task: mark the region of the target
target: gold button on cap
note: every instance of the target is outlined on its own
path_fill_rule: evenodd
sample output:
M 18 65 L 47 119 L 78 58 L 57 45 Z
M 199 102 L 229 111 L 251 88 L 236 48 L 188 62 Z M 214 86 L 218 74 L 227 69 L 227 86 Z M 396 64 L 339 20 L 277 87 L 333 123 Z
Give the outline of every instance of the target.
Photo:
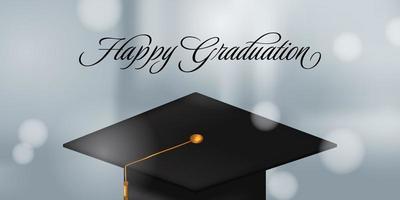
M 195 144 L 199 144 L 203 142 L 204 138 L 201 134 L 193 134 L 192 136 L 191 134 L 190 141 Z

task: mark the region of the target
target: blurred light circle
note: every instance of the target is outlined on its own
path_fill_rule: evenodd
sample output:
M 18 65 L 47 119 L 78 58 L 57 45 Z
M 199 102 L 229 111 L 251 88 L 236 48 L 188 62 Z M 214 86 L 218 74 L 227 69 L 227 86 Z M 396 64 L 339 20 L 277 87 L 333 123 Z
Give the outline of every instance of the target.
M 398 17 L 393 19 L 387 24 L 386 29 L 386 35 L 388 39 L 391 43 L 395 45 L 400 46 L 400 17 Z
M 341 33 L 335 40 L 333 45 L 333 49 L 334 53 L 341 61 L 348 62 L 353 61 L 357 59 L 361 56 L 362 50 L 362 42 L 361 40 L 356 34 L 352 33 Z
M 19 143 L 21 144 L 17 144 L 13 149 L 12 154 L 14 161 L 18 164 L 24 165 L 30 163 L 33 159 L 34 155 L 34 151 L 31 145 L 24 143 Z
M 263 102 L 258 104 L 254 107 L 252 112 L 256 115 L 252 115 L 251 118 L 253 125 L 257 128 L 261 130 L 266 131 L 270 130 L 276 127 L 278 121 L 279 123 L 280 119 L 280 112 L 278 107 L 274 104 L 270 102 Z M 271 120 L 266 120 L 257 116 L 258 115 L 269 119 Z M 274 121 L 269 121 L 272 120 Z
M 355 133 L 350 130 L 342 129 L 344 130 L 337 130 L 327 135 L 326 139 L 337 144 L 339 146 L 336 148 L 328 151 L 321 154 L 322 161 L 327 168 L 331 171 L 337 174 L 347 174 L 352 172 L 359 168 L 363 161 L 365 153 L 365 148 L 362 139 Z
M 19 130 L 19 138 L 22 142 L 30 145 L 33 147 L 39 147 L 43 145 L 46 141 L 48 136 L 48 131 L 46 126 L 44 122 L 38 119 L 30 119 L 26 120 L 20 125 Z
M 90 30 L 97 32 L 101 32 L 109 30 L 116 26 L 120 19 L 121 18 L 122 8 L 120 0 L 78 0 L 78 15 L 82 24 Z
M 296 195 L 298 188 L 298 182 L 297 180 L 291 173 L 287 172 L 278 171 L 274 171 L 267 179 L 267 187 L 269 191 L 270 194 L 277 199 L 282 200 L 286 200 L 291 199 Z

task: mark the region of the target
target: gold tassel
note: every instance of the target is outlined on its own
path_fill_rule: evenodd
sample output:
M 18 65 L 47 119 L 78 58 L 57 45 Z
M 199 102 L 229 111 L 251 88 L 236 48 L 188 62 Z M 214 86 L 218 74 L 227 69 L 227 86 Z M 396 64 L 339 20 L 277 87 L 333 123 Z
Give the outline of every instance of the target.
M 173 150 L 191 143 L 194 144 L 199 144 L 203 142 L 204 138 L 201 134 L 192 134 L 189 141 L 182 143 L 172 147 L 158 152 L 143 158 L 129 163 L 124 166 L 124 177 L 123 196 L 124 200 L 129 200 L 128 190 L 127 169 L 128 166 L 141 162 L 156 156 Z
M 128 181 L 124 181 L 124 185 L 123 194 L 124 200 L 129 200 L 128 191 Z

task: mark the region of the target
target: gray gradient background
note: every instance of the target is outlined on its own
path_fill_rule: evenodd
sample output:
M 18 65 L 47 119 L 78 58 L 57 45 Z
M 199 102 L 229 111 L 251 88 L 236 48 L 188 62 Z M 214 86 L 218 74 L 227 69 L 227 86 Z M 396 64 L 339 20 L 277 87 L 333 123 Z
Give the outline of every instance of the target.
M 80 22 L 77 13 L 77 1 L 61 1 L 39 0 L 35 1 L 3 0 L 0 5 L 0 194 L 0 200 L 24 199 L 45 200 L 89 199 L 104 200 L 121 199 L 122 169 L 62 148 L 63 143 L 119 121 L 194 91 L 200 92 L 248 110 L 259 102 L 266 100 L 274 102 L 280 109 L 282 115 L 281 122 L 321 137 L 338 128 L 349 128 L 360 134 L 366 148 L 365 160 L 359 169 L 347 175 L 336 175 L 324 167 L 318 155 L 281 167 L 295 175 L 299 183 L 298 194 L 293 198 L 302 200 L 317 199 L 331 200 L 344 199 L 398 199 L 400 176 L 400 128 L 397 124 L 400 118 L 400 67 L 400 48 L 390 44 L 385 37 L 385 25 L 392 18 L 400 15 L 400 2 L 395 0 L 374 1 L 370 0 L 338 1 L 303 0 L 297 1 L 237 1 L 203 0 L 190 1 L 182 0 L 166 1 L 158 0 L 124 1 L 122 21 L 110 32 L 96 33 L 84 28 Z M 78 56 L 84 49 L 97 49 L 97 39 L 103 36 L 130 36 L 140 33 L 149 33 L 155 38 L 157 43 L 174 44 L 184 35 L 193 34 L 202 37 L 218 35 L 230 44 L 240 44 L 269 31 L 279 31 L 286 38 L 322 51 L 323 59 L 318 67 L 310 71 L 302 70 L 296 62 L 232 62 L 207 64 L 203 69 L 191 74 L 185 74 L 178 71 L 175 65 L 170 65 L 158 75 L 149 75 L 146 70 L 118 70 L 118 63 L 107 61 L 89 70 L 78 65 Z M 17 130 L 22 121 L 29 118 L 37 118 L 46 122 L 50 135 L 44 146 L 36 150 L 34 159 L 29 165 L 18 165 L 12 160 L 11 151 L 18 142 Z M 344 63 L 337 59 L 332 51 L 332 44 L 337 34 L 348 31 L 357 33 L 363 42 L 361 58 L 351 63 Z

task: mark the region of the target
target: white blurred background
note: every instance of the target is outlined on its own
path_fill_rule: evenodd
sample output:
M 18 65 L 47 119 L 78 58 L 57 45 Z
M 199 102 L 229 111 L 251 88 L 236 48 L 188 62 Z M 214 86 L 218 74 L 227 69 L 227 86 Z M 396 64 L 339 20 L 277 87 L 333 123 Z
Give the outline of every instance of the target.
M 280 200 L 295 199 L 322 199 L 326 200 L 349 199 L 396 199 L 399 195 L 398 191 L 400 160 L 400 78 L 400 2 L 395 0 L 376 1 L 372 0 L 336 1 L 301 0 L 297 1 L 247 0 L 169 0 L 138 0 L 134 1 L 110 0 L 36 1 L 2 0 L 0 11 L 0 199 L 24 199 L 47 200 L 87 199 L 108 200 L 121 198 L 122 169 L 109 164 L 63 149 L 63 143 L 142 112 L 195 91 L 200 92 L 299 129 L 338 143 L 337 149 L 268 171 L 267 198 Z M 148 32 L 160 45 L 176 44 L 182 36 L 191 35 L 202 37 L 220 36 L 227 44 L 240 44 L 270 31 L 279 31 L 284 37 L 305 45 L 309 45 L 322 51 L 322 62 L 314 70 L 303 70 L 293 62 L 212 62 L 193 74 L 185 74 L 177 70 L 174 62 L 158 75 L 151 75 L 145 70 L 119 70 L 119 63 L 107 61 L 93 68 L 80 67 L 77 56 L 84 50 L 97 48 L 98 39 L 105 36 L 127 37 Z M 272 126 L 254 122 L 255 127 L 268 130 Z

